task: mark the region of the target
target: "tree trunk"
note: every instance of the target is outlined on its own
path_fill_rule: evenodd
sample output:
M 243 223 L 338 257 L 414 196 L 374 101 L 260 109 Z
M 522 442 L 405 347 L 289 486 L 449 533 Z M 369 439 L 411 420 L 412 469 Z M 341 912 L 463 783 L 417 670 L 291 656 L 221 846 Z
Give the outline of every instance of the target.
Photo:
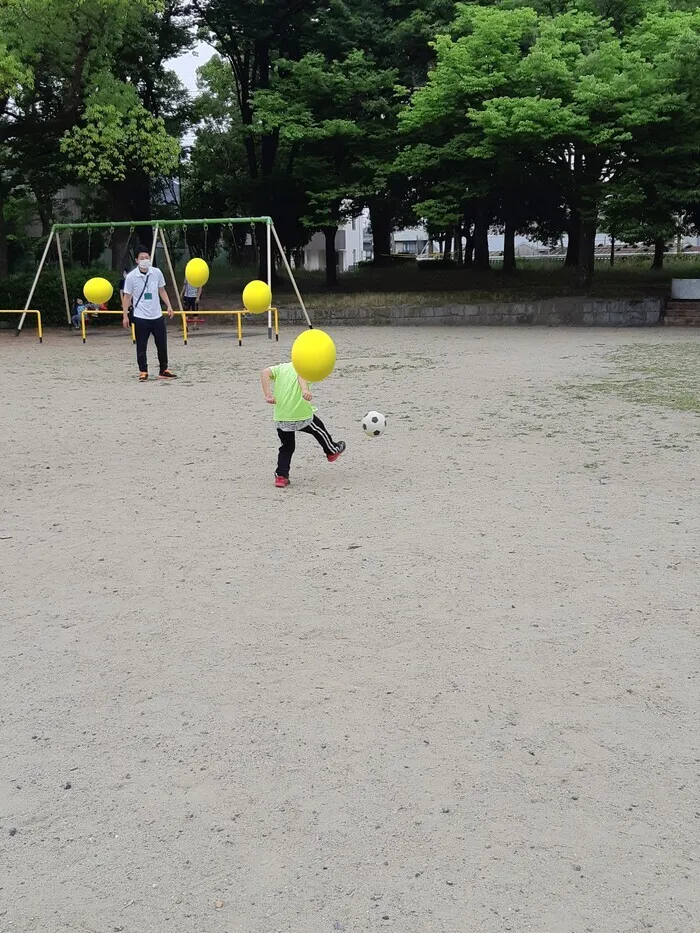
M 257 244 L 258 278 L 264 282 L 268 281 L 267 244 L 267 240 L 266 225 L 256 225 L 255 238 Z M 274 279 L 274 270 L 271 271 Z
M 42 239 L 46 240 L 50 235 L 52 227 L 53 205 L 49 200 L 48 204 L 40 198 L 35 190 L 34 193 L 37 211 L 42 227 Z
M 337 226 L 328 226 L 323 229 L 325 240 L 325 255 L 326 267 L 325 271 L 326 285 L 329 289 L 338 286 L 336 250 L 335 242 L 337 231 Z
M 9 268 L 6 225 L 4 211 L 4 200 L 2 190 L 0 190 L 0 278 L 8 277 L 9 272 Z
M 444 244 L 444 249 L 442 258 L 442 262 L 445 264 L 449 263 L 451 259 L 452 245 L 452 236 L 449 232 L 445 237 Z
M 137 240 L 136 233 L 132 234 L 130 243 L 130 233 L 128 228 L 119 227 L 114 229 L 111 245 L 111 268 L 120 273 L 127 269 L 131 269 L 131 257 L 128 252 L 137 246 Z M 126 222 L 131 220 L 130 212 L 121 186 L 115 186 L 110 190 L 111 200 L 111 211 L 112 219 L 116 222 Z
M 464 223 L 464 236 L 465 240 L 463 264 L 465 269 L 469 269 L 473 268 L 474 252 L 474 238 L 471 223 L 470 221 Z
M 508 273 L 516 271 L 515 244 L 515 229 L 511 218 L 506 218 L 504 233 L 503 271 Z
M 151 181 L 144 173 L 139 173 L 130 178 L 123 186 L 124 192 L 128 197 L 127 201 L 130 218 L 136 221 L 136 237 L 140 244 L 151 248 L 153 233 L 151 222 L 152 215 L 151 208 Z
M 567 267 L 578 267 L 581 238 L 581 219 L 579 209 L 571 209 L 569 218 L 567 251 L 564 265 Z
M 611 239 L 610 263 L 610 266 L 613 267 L 615 262 L 615 248 L 616 242 L 614 236 L 612 236 Z
M 597 225 L 596 221 L 581 223 L 580 234 L 579 254 L 577 268 L 577 285 L 582 288 L 588 288 L 592 281 L 594 269 L 595 253 L 595 238 Z
M 391 243 L 392 221 L 390 205 L 388 199 L 376 198 L 368 201 L 373 242 L 373 266 L 385 266 L 391 264 Z
M 111 250 L 111 268 L 115 271 L 121 272 L 131 268 L 131 258 L 129 254 L 130 247 L 137 245 L 134 243 L 128 243 L 129 237 L 129 231 L 125 228 L 116 228 L 112 237 Z
M 490 268 L 490 263 L 488 237 L 489 224 L 487 218 L 481 217 L 475 222 L 474 231 L 474 267 L 480 271 L 488 271 Z
M 654 256 L 652 265 L 652 269 L 658 270 L 663 269 L 665 249 L 665 240 L 662 238 L 657 238 L 654 244 Z

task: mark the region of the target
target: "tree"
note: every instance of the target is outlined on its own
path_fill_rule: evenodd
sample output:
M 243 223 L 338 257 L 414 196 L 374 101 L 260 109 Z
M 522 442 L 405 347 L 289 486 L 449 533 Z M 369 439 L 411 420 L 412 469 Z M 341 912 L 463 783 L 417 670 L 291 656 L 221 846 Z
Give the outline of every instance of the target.
M 256 92 L 270 88 L 275 62 L 280 59 L 295 61 L 313 47 L 313 39 L 317 31 L 315 19 L 317 11 L 323 4 L 318 0 L 269 0 L 260 4 L 257 0 L 192 0 L 191 6 L 196 16 L 201 35 L 212 44 L 231 71 L 231 84 L 239 118 L 253 205 L 252 214 L 275 216 L 275 185 L 273 181 L 280 154 L 280 134 L 273 128 L 268 132 L 260 132 L 254 101 Z M 266 256 L 261 249 L 260 262 L 262 274 L 266 265 Z
M 456 237 L 459 246 L 465 233 L 467 265 L 482 269 L 489 267 L 488 230 L 500 214 L 507 229 L 507 241 L 512 242 L 516 217 L 510 209 L 510 198 L 502 196 L 523 187 L 526 160 L 505 147 L 498 151 L 487 151 L 484 145 L 484 135 L 470 114 L 492 98 L 517 93 L 516 74 L 524 53 L 534 40 L 538 15 L 531 9 L 502 10 L 493 8 L 464 7 L 452 27 L 452 35 L 437 35 L 434 44 L 437 62 L 424 87 L 417 90 L 401 115 L 400 123 L 408 144 L 397 165 L 423 182 L 418 186 L 440 191 L 449 208 L 449 219 L 458 229 Z M 427 202 L 419 202 L 415 209 L 435 224 L 435 199 L 432 195 Z
M 696 79 L 698 58 L 700 54 L 700 13 L 665 9 L 652 11 L 632 28 L 624 41 L 630 52 L 639 56 L 653 71 L 665 101 L 657 119 L 635 129 L 633 142 L 620 168 L 604 207 L 609 226 L 618 239 L 629 242 L 640 241 L 654 246 L 654 268 L 662 267 L 666 243 L 692 228 L 696 212 L 693 206 L 700 203 L 700 167 L 697 156 L 700 145 L 700 116 L 698 110 L 699 98 Z
M 434 60 L 434 51 L 430 40 L 454 20 L 455 0 L 346 0 L 342 3 L 330 5 L 319 23 L 318 46 L 328 61 L 345 59 L 355 48 L 365 52 L 368 63 L 380 71 L 394 71 L 397 83 L 409 93 L 424 84 Z M 382 108 L 380 118 L 367 126 L 363 140 L 362 155 L 366 173 L 372 179 L 363 202 L 370 210 L 374 265 L 383 265 L 391 261 L 391 233 L 399 222 L 410 222 L 414 186 L 408 176 L 398 169 L 397 159 L 402 141 L 398 128 L 398 117 L 403 105 L 402 94 L 388 94 L 382 89 Z
M 168 135 L 162 118 L 153 116 L 143 107 L 133 86 L 120 84 L 106 73 L 102 79 L 100 90 L 94 93 L 85 111 L 83 121 L 64 136 L 61 149 L 77 179 L 90 185 L 103 187 L 109 194 L 111 201 L 111 216 L 117 221 L 133 219 L 136 207 L 130 197 L 130 184 L 133 179 L 142 177 L 155 178 L 173 173 L 177 170 L 179 155 L 179 143 Z M 113 265 L 120 263 L 121 255 L 113 253 Z
M 303 221 L 309 231 L 322 230 L 326 241 L 326 281 L 329 286 L 337 285 L 335 246 L 336 233 L 340 222 L 359 210 L 358 206 L 372 191 L 376 183 L 376 173 L 366 154 L 368 139 L 391 110 L 390 101 L 396 77 L 395 71 L 379 69 L 362 51 L 353 50 L 345 59 L 328 62 L 321 53 L 309 53 L 299 61 L 278 62 L 271 89 L 257 92 L 254 102 L 262 134 L 277 133 L 281 144 L 293 151 L 292 172 L 304 182 L 309 206 Z
M 118 47 L 127 22 L 152 8 L 150 0 L 5 0 L 0 6 L 0 144 L 3 151 L 1 182 L 6 198 L 16 186 L 33 194 L 43 226 L 47 228 L 53 220 L 55 195 L 68 181 L 68 173 L 60 148 L 61 137 L 80 121 L 97 77 L 111 64 L 110 51 Z M 0 275 L 6 267 L 6 255 L 0 233 Z M 3 225 L 2 204 L 0 199 L 0 231 Z
M 453 27 L 454 37 L 440 36 L 436 39 L 437 65 L 426 87 L 416 93 L 404 118 L 404 127 L 416 130 L 442 129 L 441 147 L 447 155 L 454 154 L 453 140 L 445 139 L 445 127 L 451 122 L 464 128 L 465 166 L 473 159 L 485 159 L 501 167 L 508 163 L 524 177 L 536 165 L 543 178 L 548 173 L 568 208 L 571 241 L 579 241 L 578 282 L 582 287 L 589 284 L 593 270 L 595 234 L 605 193 L 630 154 L 637 133 L 667 116 L 665 90 L 651 63 L 624 45 L 609 22 L 591 13 L 571 11 L 549 17 L 533 10 L 463 7 Z M 492 171 L 488 173 L 501 187 L 504 180 Z

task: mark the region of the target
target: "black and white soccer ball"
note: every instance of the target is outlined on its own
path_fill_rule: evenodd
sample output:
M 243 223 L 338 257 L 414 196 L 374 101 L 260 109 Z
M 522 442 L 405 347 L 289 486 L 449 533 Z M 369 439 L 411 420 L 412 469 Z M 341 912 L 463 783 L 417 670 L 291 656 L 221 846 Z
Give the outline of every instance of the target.
M 387 420 L 385 416 L 377 411 L 369 411 L 362 421 L 362 427 L 365 433 L 370 437 L 376 437 L 382 434 L 385 430 L 387 426 Z

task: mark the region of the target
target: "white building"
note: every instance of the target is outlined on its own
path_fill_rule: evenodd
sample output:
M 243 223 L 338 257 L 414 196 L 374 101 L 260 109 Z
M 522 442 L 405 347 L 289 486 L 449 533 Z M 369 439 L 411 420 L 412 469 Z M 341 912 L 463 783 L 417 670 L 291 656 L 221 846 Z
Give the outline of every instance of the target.
M 341 273 L 351 271 L 361 262 L 371 258 L 371 254 L 366 251 L 366 242 L 369 223 L 368 213 L 364 213 L 349 220 L 338 229 L 335 242 L 337 270 Z M 305 268 L 310 271 L 325 270 L 326 263 L 325 236 L 321 233 L 316 233 L 304 249 L 304 260 Z

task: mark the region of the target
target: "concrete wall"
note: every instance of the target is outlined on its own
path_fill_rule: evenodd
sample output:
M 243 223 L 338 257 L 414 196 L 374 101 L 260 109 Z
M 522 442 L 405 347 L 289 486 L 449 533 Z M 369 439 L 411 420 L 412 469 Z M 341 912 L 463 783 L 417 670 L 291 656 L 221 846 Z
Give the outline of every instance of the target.
M 637 300 L 566 298 L 517 303 L 482 303 L 466 305 L 449 305 L 441 307 L 391 306 L 380 308 L 363 308 L 359 295 L 356 306 L 347 309 L 311 312 L 312 319 L 316 324 L 355 325 L 485 325 L 501 326 L 522 325 L 557 326 L 653 326 L 659 324 L 663 303 L 662 299 L 643 299 Z M 299 323 L 304 321 L 300 308 L 281 308 L 279 317 L 284 321 Z
M 672 279 L 671 286 L 671 295 L 672 299 L 683 300 L 700 300 L 700 279 Z

